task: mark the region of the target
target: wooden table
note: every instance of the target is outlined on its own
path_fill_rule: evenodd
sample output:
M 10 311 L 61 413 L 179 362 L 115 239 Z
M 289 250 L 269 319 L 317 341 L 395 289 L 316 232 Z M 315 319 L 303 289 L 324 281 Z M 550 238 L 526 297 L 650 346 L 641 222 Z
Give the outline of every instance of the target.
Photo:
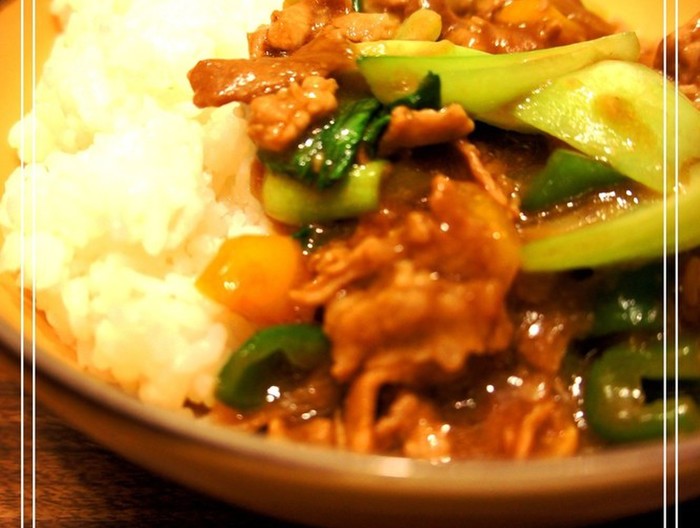
M 43 406 L 38 405 L 36 412 L 36 486 L 35 506 L 37 527 L 97 527 L 226 526 L 238 528 L 304 528 L 299 525 L 279 521 L 219 502 L 154 475 L 105 450 L 83 435 L 70 428 Z M 20 507 L 21 401 L 20 386 L 15 372 L 0 368 L 0 527 L 20 527 Z M 624 526 L 663 526 L 661 511 L 598 526 L 601 528 L 620 528 Z M 31 443 L 25 445 L 25 523 L 31 519 L 31 492 L 32 486 Z M 700 516 L 700 499 L 683 504 L 680 526 L 695 526 Z M 25 438 L 31 438 L 31 397 L 25 397 Z M 675 526 L 672 519 L 667 526 Z

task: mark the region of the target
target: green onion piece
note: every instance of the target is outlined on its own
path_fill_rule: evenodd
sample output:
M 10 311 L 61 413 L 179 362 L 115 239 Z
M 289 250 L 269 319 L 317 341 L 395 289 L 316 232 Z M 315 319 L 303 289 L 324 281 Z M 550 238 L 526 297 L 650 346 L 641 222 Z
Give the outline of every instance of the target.
M 659 73 L 640 64 L 617 61 L 603 61 L 580 70 L 555 79 L 526 98 L 514 110 L 514 116 L 536 129 L 556 137 L 592 157 L 606 162 L 623 174 L 658 192 L 673 188 L 673 176 L 676 162 L 680 169 L 681 182 L 686 179 L 688 167 L 700 159 L 700 111 L 685 97 L 680 95 L 677 101 L 679 126 L 678 140 L 674 133 L 675 101 L 673 85 Z M 667 139 L 666 162 L 664 166 L 664 150 Z
M 595 189 L 606 187 L 619 183 L 625 179 L 620 173 L 604 163 L 573 151 L 565 149 L 556 149 L 550 156 L 543 170 L 534 177 L 528 186 L 521 203 L 521 208 L 526 211 L 531 211 L 545 209 L 559 203 L 566 201 Z
M 426 75 L 431 72 L 441 77 L 441 99 L 443 104 L 457 103 L 462 105 L 468 113 L 477 119 L 508 128 L 522 128 L 522 122 L 502 110 L 504 106 L 523 97 L 552 78 L 577 70 L 600 60 L 614 58 L 625 60 L 636 60 L 639 55 L 639 43 L 635 33 L 627 32 L 604 37 L 590 41 L 553 48 L 511 54 L 458 56 L 367 56 L 358 58 L 358 66 L 375 96 L 384 103 L 389 103 L 415 90 Z
M 665 425 L 672 431 L 676 420 L 680 431 L 687 432 L 700 429 L 700 407 L 690 396 L 679 396 L 676 407 L 674 398 L 669 398 L 666 406 L 662 400 L 648 401 L 642 386 L 645 379 L 664 381 L 664 365 L 669 379 L 675 379 L 675 360 L 679 364 L 678 379 L 700 382 L 700 351 L 697 340 L 680 345 L 677 352 L 670 346 L 664 359 L 663 345 L 659 341 L 635 346 L 624 344 L 605 350 L 601 357 L 593 363 L 586 379 L 584 394 L 584 406 L 587 422 L 596 434 L 607 440 L 614 442 L 636 441 L 662 437 Z
M 301 225 L 317 222 L 322 223 L 340 219 L 356 217 L 364 213 L 376 210 L 378 206 L 382 175 L 387 166 L 385 161 L 377 160 L 364 165 L 354 165 L 348 175 L 342 182 L 328 189 L 317 189 L 306 185 L 286 175 L 267 170 L 264 175 L 261 198 L 263 209 L 268 216 L 282 223 L 290 225 Z
M 329 357 L 330 343 L 319 326 L 308 324 L 288 324 L 268 327 L 255 334 L 232 354 L 219 373 L 216 394 L 217 399 L 230 406 L 243 410 L 257 407 L 265 403 L 268 388 L 280 381 L 276 380 L 280 370 L 291 368 L 309 372 Z

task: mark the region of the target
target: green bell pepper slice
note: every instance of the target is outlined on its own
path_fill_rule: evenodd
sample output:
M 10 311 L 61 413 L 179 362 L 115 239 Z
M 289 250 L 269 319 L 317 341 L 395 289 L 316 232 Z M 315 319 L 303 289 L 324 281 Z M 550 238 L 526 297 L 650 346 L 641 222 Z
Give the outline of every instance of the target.
M 266 328 L 256 333 L 231 355 L 218 374 L 218 381 L 215 392 L 216 398 L 225 404 L 242 410 L 255 408 L 265 404 L 268 388 L 276 384 L 280 369 L 289 368 L 305 371 L 310 371 L 329 358 L 330 342 L 319 326 L 311 324 L 284 324 Z
M 590 335 L 601 336 L 624 332 L 653 331 L 662 331 L 664 323 L 663 316 L 664 275 L 661 263 L 655 262 L 637 269 L 630 270 L 624 269 L 612 283 L 597 293 L 596 299 L 593 311 L 593 324 Z
M 584 408 L 587 422 L 594 432 L 602 438 L 612 442 L 623 442 L 653 439 L 663 436 L 664 426 L 673 431 L 676 420 L 679 432 L 690 432 L 700 429 L 700 409 L 696 401 L 688 396 L 680 395 L 676 401 L 671 391 L 664 406 L 663 400 L 647 401 L 643 386 L 644 379 L 664 381 L 664 364 L 666 364 L 669 381 L 674 379 L 674 361 L 676 355 L 679 368 L 678 379 L 700 383 L 700 351 L 697 340 L 679 345 L 677 353 L 669 349 L 665 359 L 662 343 L 658 341 L 642 346 L 619 345 L 608 349 L 593 363 L 586 379 L 584 391 Z
M 521 208 L 525 211 L 532 211 L 545 209 L 559 203 L 569 200 L 598 188 L 609 187 L 625 180 L 625 177 L 608 165 L 604 163 L 579 153 L 566 149 L 559 148 L 554 150 L 548 159 L 544 168 L 532 178 L 521 201 Z

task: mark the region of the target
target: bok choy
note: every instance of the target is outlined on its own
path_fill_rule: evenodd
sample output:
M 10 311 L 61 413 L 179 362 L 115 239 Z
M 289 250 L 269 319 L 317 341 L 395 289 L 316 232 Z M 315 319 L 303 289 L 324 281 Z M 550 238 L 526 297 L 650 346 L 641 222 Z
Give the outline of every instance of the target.
M 676 139 L 674 124 L 676 113 L 674 86 L 658 73 L 640 64 L 618 61 L 603 61 L 583 69 L 554 79 L 524 99 L 514 110 L 514 115 L 526 123 L 569 144 L 592 157 L 606 162 L 625 175 L 658 192 L 673 188 L 674 166 L 678 163 L 681 181 L 686 180 L 689 167 L 700 160 L 700 113 L 686 97 L 679 96 L 677 101 L 679 134 Z
M 523 248 L 523 268 L 528 271 L 550 271 L 607 265 L 634 260 L 642 260 L 662 257 L 665 251 L 672 253 L 677 249 L 683 251 L 700 245 L 700 163 L 691 166 L 689 184 L 680 188 L 677 195 L 673 192 L 666 197 L 640 206 L 613 218 L 587 225 L 571 231 L 556 234 L 527 243 Z M 678 237 L 675 236 L 675 215 L 678 219 Z
M 442 55 L 414 56 L 361 56 L 358 60 L 358 66 L 375 96 L 384 103 L 391 103 L 416 89 L 427 74 L 432 73 L 441 77 L 441 98 L 443 104 L 457 103 L 462 105 L 468 113 L 477 119 L 510 128 L 521 128 L 523 124 L 511 115 L 506 118 L 503 114 L 503 107 L 507 104 L 520 99 L 549 80 L 605 59 L 637 60 L 639 53 L 639 43 L 635 33 L 628 32 L 616 34 L 590 41 L 554 48 L 500 55 L 455 53 L 452 47 L 450 53 Z M 427 47 L 435 47 L 434 43 L 427 43 Z

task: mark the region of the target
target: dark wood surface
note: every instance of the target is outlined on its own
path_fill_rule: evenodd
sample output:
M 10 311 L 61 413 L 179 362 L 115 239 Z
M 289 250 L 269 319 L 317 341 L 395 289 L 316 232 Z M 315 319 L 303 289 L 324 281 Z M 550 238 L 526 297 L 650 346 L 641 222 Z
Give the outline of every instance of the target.
M 32 436 L 32 402 L 29 394 L 24 397 L 25 473 L 23 483 L 20 472 L 21 441 L 22 435 L 21 388 L 13 369 L 0 368 L 0 527 L 21 526 L 20 489 L 25 489 L 24 526 L 31 526 L 33 498 L 36 512 L 36 525 L 40 527 L 105 527 L 216 526 L 270 528 L 304 528 L 299 526 L 266 517 L 214 500 L 154 475 L 120 458 L 69 427 L 39 403 L 36 408 L 34 461 L 30 440 Z M 663 526 L 661 511 L 602 525 L 598 528 L 620 528 L 626 526 Z M 683 504 L 679 526 L 696 526 L 700 516 L 700 499 Z M 670 519 L 668 526 L 675 526 L 674 520 Z M 32 498 L 32 486 L 37 492 Z

